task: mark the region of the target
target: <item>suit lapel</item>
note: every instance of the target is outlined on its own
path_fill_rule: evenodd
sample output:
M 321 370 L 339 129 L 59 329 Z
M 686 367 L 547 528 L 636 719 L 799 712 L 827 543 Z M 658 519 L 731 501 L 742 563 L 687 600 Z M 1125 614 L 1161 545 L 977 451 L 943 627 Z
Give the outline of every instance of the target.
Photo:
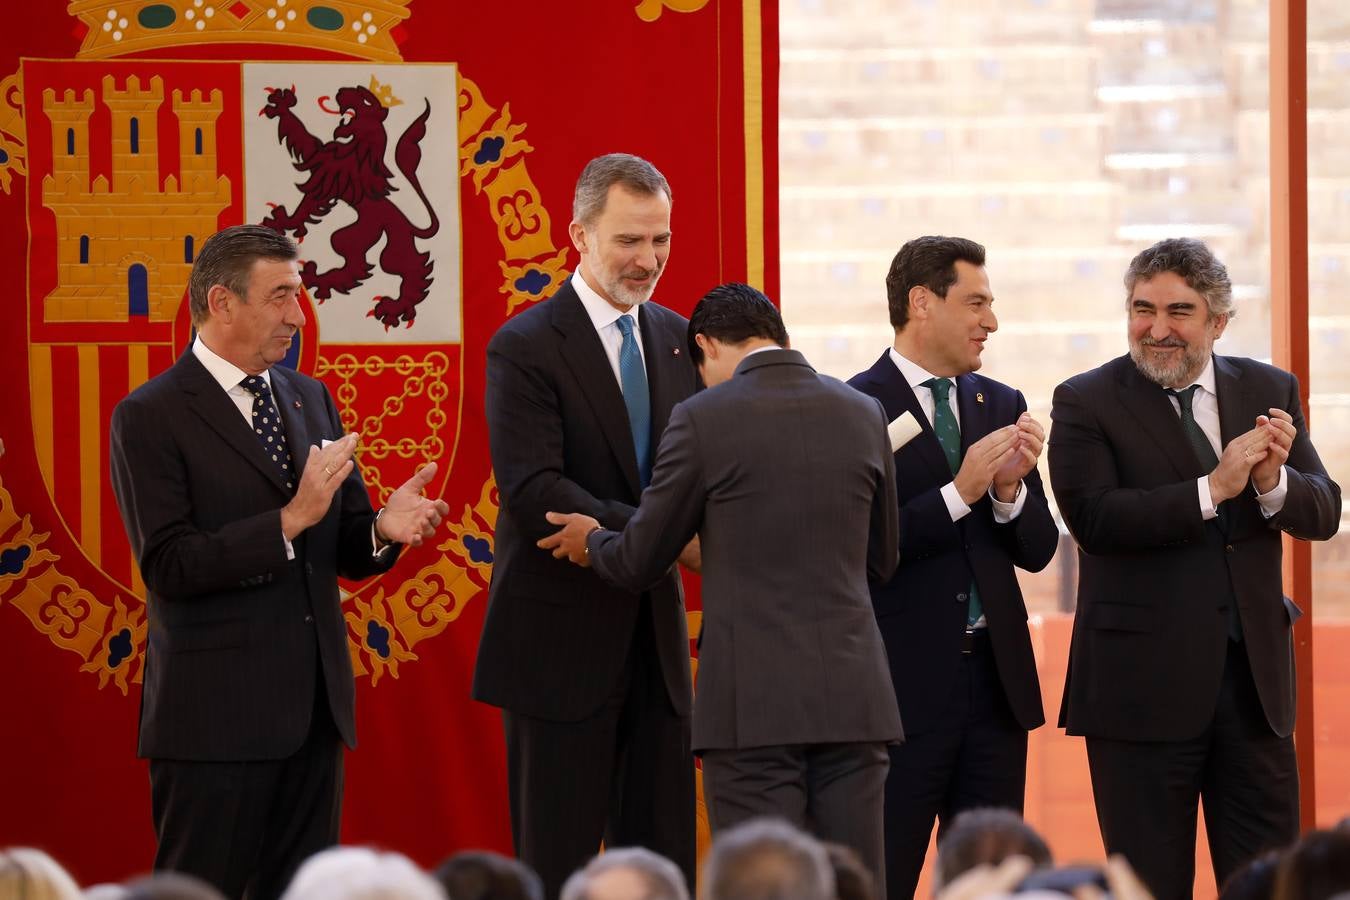
M 566 283 L 550 300 L 553 324 L 563 337 L 561 352 L 564 360 L 578 382 L 591 407 L 635 497 L 640 496 L 641 490 L 635 450 L 622 393 L 594 325 L 570 284 Z
M 984 401 L 980 377 L 971 374 L 966 374 L 956 378 L 957 402 L 960 417 L 961 449 L 963 458 L 970 445 L 978 441 L 989 433 L 990 429 L 988 410 L 988 406 Z
M 296 386 L 287 371 L 278 367 L 274 367 L 270 370 L 273 395 L 286 432 L 287 442 L 295 468 L 297 481 L 303 473 L 308 456 L 308 450 L 311 443 L 302 400 Z
M 174 367 L 180 388 L 189 396 L 188 407 L 231 448 L 250 463 L 284 494 L 289 495 L 275 468 L 267 458 L 255 435 L 249 428 L 232 400 L 189 349 L 183 355 Z
M 1161 451 L 1181 478 L 1197 478 L 1205 473 L 1197 458 L 1182 427 L 1179 415 L 1162 388 L 1140 374 L 1132 359 L 1127 356 L 1121 358 L 1119 379 L 1117 383 L 1120 406 L 1136 420 L 1155 446 Z
M 651 312 L 649 304 L 644 303 L 639 309 L 640 325 L 650 397 L 653 457 L 659 445 L 659 439 L 673 407 L 683 397 L 676 391 L 680 385 L 687 382 L 691 365 L 681 346 L 682 336 L 678 340 L 664 328 L 657 315 Z
M 951 480 L 951 471 L 929 419 L 922 408 L 913 389 L 909 385 L 887 351 L 871 369 L 872 382 L 877 388 L 877 397 L 882 403 L 889 422 L 908 411 L 920 425 L 923 432 L 900 451 L 901 453 L 910 448 L 923 460 L 940 484 Z
M 1256 415 L 1268 413 L 1265 408 L 1253 410 L 1254 403 L 1243 385 L 1241 370 L 1225 358 L 1214 355 L 1215 390 L 1218 399 L 1221 437 L 1220 450 L 1240 434 L 1254 427 Z

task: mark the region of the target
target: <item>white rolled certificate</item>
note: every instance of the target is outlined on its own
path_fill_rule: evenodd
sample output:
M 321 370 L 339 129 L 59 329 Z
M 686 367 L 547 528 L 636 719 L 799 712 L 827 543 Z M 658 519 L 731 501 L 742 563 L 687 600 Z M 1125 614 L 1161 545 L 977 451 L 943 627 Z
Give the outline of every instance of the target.
M 888 434 L 893 452 L 896 452 L 921 432 L 921 426 L 911 412 L 907 410 L 888 424 Z

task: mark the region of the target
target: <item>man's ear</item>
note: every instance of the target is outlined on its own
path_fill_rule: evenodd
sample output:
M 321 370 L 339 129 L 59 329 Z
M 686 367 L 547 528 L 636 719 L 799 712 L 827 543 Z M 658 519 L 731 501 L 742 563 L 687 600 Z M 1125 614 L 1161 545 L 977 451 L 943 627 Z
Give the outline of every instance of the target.
M 718 349 L 715 343 L 702 333 L 696 333 L 694 337 L 696 345 L 700 348 L 705 358 L 717 359 L 718 355 Z
M 234 304 L 241 301 L 224 285 L 217 284 L 210 287 L 207 294 L 207 304 L 210 315 L 219 318 L 225 322 L 231 321 Z
M 917 285 L 910 289 L 907 300 L 909 307 L 909 318 L 919 320 L 926 319 L 928 314 L 928 305 L 932 295 L 925 286 Z
M 574 246 L 578 252 L 584 254 L 588 252 L 587 241 L 587 236 L 585 227 L 579 221 L 572 221 L 569 225 L 569 235 Z
M 1229 314 L 1226 313 L 1219 316 L 1213 317 L 1214 325 L 1214 339 L 1216 340 L 1221 337 L 1225 330 L 1230 318 Z

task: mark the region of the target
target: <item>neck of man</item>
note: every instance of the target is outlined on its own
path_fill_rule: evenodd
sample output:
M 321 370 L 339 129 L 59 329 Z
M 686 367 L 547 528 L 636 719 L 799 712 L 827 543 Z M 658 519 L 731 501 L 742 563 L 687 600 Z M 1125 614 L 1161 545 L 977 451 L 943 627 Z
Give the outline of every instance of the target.
M 210 326 L 210 322 L 198 327 L 197 336 L 211 352 L 240 369 L 249 375 L 257 376 L 268 370 L 268 366 L 258 367 L 257 360 L 248 360 L 238 358 L 228 350 L 227 346 Z
M 579 264 L 578 271 L 589 288 L 612 307 L 622 313 L 627 313 L 634 309 L 635 305 L 631 304 L 625 305 L 609 295 L 594 276 L 590 273 L 584 257 Z
M 917 329 L 912 326 L 896 333 L 893 348 L 902 356 L 936 377 L 953 378 L 968 373 L 937 357 L 918 333 Z

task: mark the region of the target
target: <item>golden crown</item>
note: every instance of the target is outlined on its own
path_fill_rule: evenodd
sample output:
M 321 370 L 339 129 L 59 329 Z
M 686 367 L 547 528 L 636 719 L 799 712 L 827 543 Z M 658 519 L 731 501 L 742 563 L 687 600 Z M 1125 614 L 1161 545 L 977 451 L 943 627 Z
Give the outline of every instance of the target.
M 407 7 L 411 0 L 119 0 L 71 0 L 67 10 L 87 27 L 78 58 L 107 58 L 141 51 L 197 44 L 242 43 L 290 45 L 334 51 L 367 60 L 400 61 L 400 26 L 410 16 Z

